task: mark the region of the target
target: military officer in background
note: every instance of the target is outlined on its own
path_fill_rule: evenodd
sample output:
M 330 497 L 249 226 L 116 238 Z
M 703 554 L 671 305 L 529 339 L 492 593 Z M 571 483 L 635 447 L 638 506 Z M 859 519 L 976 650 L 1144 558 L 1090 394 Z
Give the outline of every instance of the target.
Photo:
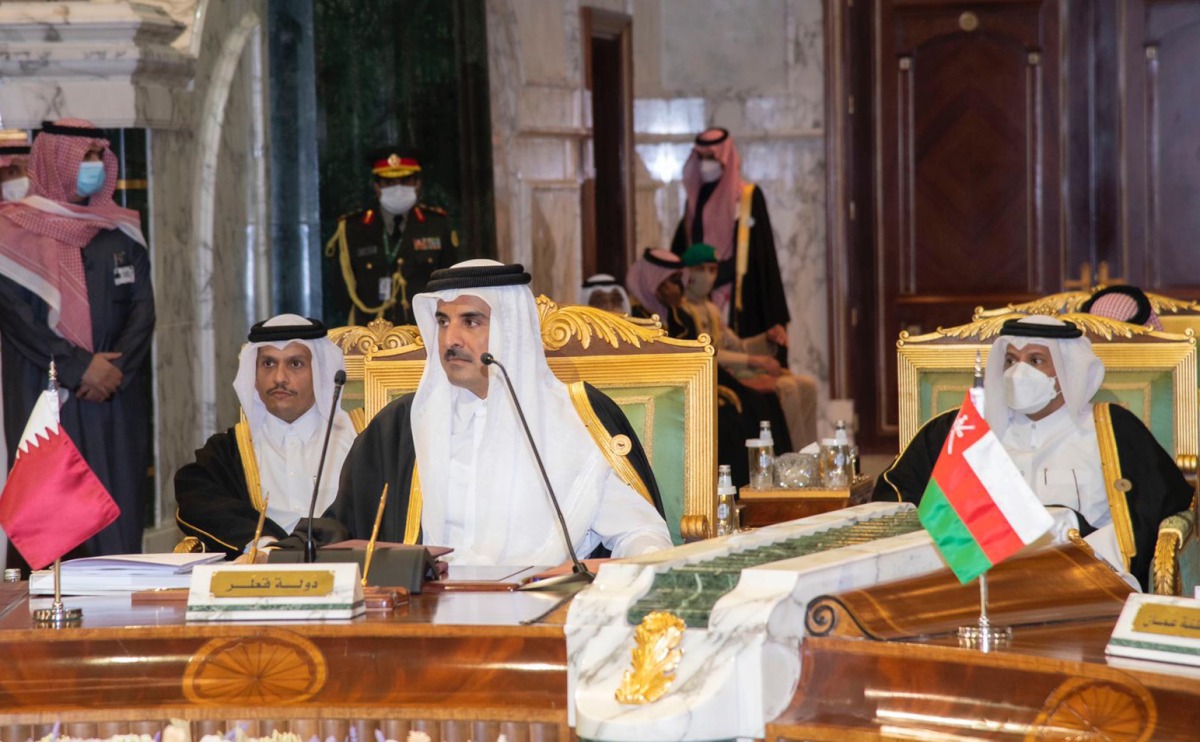
M 410 301 L 415 294 L 423 292 L 432 272 L 457 262 L 458 237 L 445 210 L 421 203 L 421 166 L 415 157 L 398 149 L 376 150 L 369 158 L 377 202 L 375 207 L 340 217 L 335 233 L 326 246 L 326 257 L 337 254 L 346 291 L 349 296 L 348 324 L 365 324 L 376 318 L 384 318 L 395 324 L 414 324 Z

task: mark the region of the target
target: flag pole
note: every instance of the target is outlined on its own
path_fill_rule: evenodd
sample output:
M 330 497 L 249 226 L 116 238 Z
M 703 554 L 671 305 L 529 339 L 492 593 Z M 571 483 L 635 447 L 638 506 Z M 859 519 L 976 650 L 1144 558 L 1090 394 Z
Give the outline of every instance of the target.
M 53 567 L 54 587 L 54 599 L 51 607 L 33 611 L 33 618 L 35 623 L 55 628 L 60 628 L 70 624 L 82 622 L 82 608 L 66 608 L 62 602 L 61 583 L 61 558 L 55 560 Z
M 988 590 L 987 573 L 985 572 L 978 577 L 980 593 L 980 615 L 976 626 L 963 626 L 958 629 L 959 645 L 966 648 L 977 648 L 986 653 L 998 646 L 1008 642 L 1012 637 L 1012 628 L 1007 626 L 992 626 L 988 613 Z M 985 409 L 984 389 L 981 351 L 976 351 L 973 386 L 970 393 L 972 402 L 981 413 Z
M 987 611 L 988 595 L 987 572 L 979 576 L 980 598 L 980 616 L 976 626 L 959 626 L 957 635 L 960 647 L 967 648 L 976 648 L 985 653 L 1004 645 L 1012 639 L 1013 632 L 1010 626 L 997 626 L 992 624 Z
M 62 602 L 61 581 L 61 558 L 56 558 L 53 565 L 54 597 L 53 602 L 50 608 L 37 609 L 33 611 L 33 619 L 35 623 L 55 628 L 60 628 L 70 624 L 81 622 L 83 613 L 81 608 L 66 608 Z M 52 356 L 49 366 L 49 376 L 48 389 L 56 393 L 58 389 L 56 365 Z

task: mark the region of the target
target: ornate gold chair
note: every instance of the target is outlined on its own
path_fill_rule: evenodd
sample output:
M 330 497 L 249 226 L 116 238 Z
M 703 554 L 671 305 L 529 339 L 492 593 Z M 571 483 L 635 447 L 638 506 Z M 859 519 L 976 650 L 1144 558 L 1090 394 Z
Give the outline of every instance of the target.
M 375 319 L 365 326 L 343 326 L 329 330 L 329 339 L 343 351 L 347 377 L 341 399 L 341 405 L 351 416 L 357 429 L 361 431 L 368 419 L 364 406 L 363 381 L 364 376 L 363 369 L 365 360 L 371 353 L 410 346 L 419 341 L 419 332 L 416 326 L 406 325 L 396 326 L 384 319 Z
M 658 322 L 618 316 L 592 307 L 559 306 L 543 295 L 537 298 L 543 343 L 551 370 L 566 384 L 584 380 L 606 393 L 620 406 L 639 435 L 657 479 L 672 539 L 677 543 L 714 535 L 716 502 L 715 355 L 706 335 L 695 341 L 670 339 Z M 362 362 L 363 398 L 368 420 L 391 400 L 416 389 L 426 361 L 426 348 L 414 328 L 402 328 L 412 332 L 414 341 L 404 346 L 370 348 Z M 348 378 L 352 375 L 347 357 Z
M 1070 312 L 1058 316 L 1078 324 L 1087 332 L 1096 353 L 1106 366 L 1105 381 L 1093 401 L 1118 403 L 1139 416 L 1189 479 L 1196 475 L 1200 436 L 1200 420 L 1197 416 L 1197 351 L 1195 335 L 1190 331 L 1181 334 L 1151 331 L 1144 327 L 1084 314 Z M 904 450 L 922 424 L 939 414 L 959 406 L 971 381 L 975 353 L 981 352 L 985 363 L 991 344 L 1005 320 L 1027 315 L 1016 307 L 978 312 L 974 322 L 914 337 L 902 332 L 897 343 L 899 391 L 899 450 Z M 1153 570 L 1156 591 L 1177 594 L 1197 582 L 1200 544 L 1196 539 L 1193 513 L 1185 512 L 1167 519 L 1162 525 Z M 1042 310 L 1031 313 L 1056 314 L 1052 309 L 1065 306 L 1054 296 L 1020 308 Z
M 986 310 L 981 307 L 976 308 L 973 321 L 983 320 L 1013 313 L 1056 315 L 1078 312 L 1083 304 L 1097 291 L 1108 287 L 1104 284 L 1097 284 L 1087 291 L 1076 291 L 1053 294 L 1031 302 L 1008 305 L 1004 307 Z M 1200 336 L 1200 302 L 1194 302 L 1147 292 L 1146 295 L 1165 332 L 1185 335 L 1190 328 L 1194 335 Z

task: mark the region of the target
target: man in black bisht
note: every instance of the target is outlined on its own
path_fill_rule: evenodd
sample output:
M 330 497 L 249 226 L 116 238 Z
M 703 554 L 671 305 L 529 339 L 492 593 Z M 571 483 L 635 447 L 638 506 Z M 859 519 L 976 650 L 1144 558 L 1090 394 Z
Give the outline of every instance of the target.
M 683 181 L 687 195 L 686 211 L 677 228 L 671 250 L 680 257 L 694 243 L 705 243 L 714 246 L 718 260 L 718 273 L 711 299 L 722 311 L 727 324 L 741 337 L 750 337 L 766 332 L 777 325 L 787 328 L 790 317 L 780 273 L 773 231 L 762 190 L 756 185 L 741 179 L 739 154 L 728 131 L 722 128 L 710 128 L 696 137 L 693 151 L 683 167 Z M 786 363 L 786 352 L 780 352 L 779 358 Z
M 1052 317 L 1032 316 L 1006 322 L 989 355 L 985 377 L 985 419 L 1042 503 L 1054 514 L 1058 540 L 1074 529 L 1109 563 L 1147 590 L 1159 523 L 1165 518 L 1188 507 L 1193 492 L 1173 460 L 1135 414 L 1115 404 L 1090 402 L 1102 384 L 1105 369 L 1088 340 L 1075 325 Z M 957 410 L 942 414 L 925 424 L 889 469 L 880 476 L 874 491 L 874 500 L 919 503 L 937 459 L 957 414 Z
M 433 271 L 452 265 L 457 259 L 458 236 L 445 210 L 421 202 L 421 166 L 416 157 L 395 148 L 375 151 L 369 159 L 377 203 L 371 208 L 345 215 L 338 220 L 337 230 L 326 246 L 326 257 L 338 256 L 343 288 L 338 290 L 341 311 L 348 312 L 347 324 L 365 324 L 376 318 L 383 318 L 395 324 L 413 324 L 410 298 L 423 291 Z
M 427 360 L 416 393 L 399 398 L 379 412 L 354 444 L 344 466 L 338 497 L 330 511 L 357 538 L 369 538 L 384 484 L 389 486 L 380 539 L 453 547 L 447 560 L 457 564 L 549 565 L 567 561 L 568 555 L 543 479 L 520 422 L 516 403 L 518 399 L 562 508 L 575 555 L 585 558 L 601 545 L 618 557 L 639 555 L 671 546 L 657 486 L 643 449 L 619 407 L 605 395 L 584 383 L 566 385 L 556 379 L 545 360 L 537 308 L 523 267 L 475 259 L 435 273 L 426 293 L 414 297 L 415 317 L 427 347 Z M 481 362 L 487 352 L 506 366 L 517 396 L 514 400 L 498 367 Z
M 239 356 L 239 368 L 233 385 L 241 406 L 240 422 L 226 431 L 214 434 L 196 454 L 196 460 L 182 467 L 174 476 L 179 530 L 202 541 L 205 551 L 224 551 L 229 559 L 250 549 L 262 510 L 267 511 L 258 547 L 265 547 L 295 532 L 305 532 L 314 482 L 320 469 L 321 481 L 317 488 L 315 512 L 322 513 L 336 496 L 341 467 L 357 433 L 351 415 L 331 405 L 336 373 L 345 371 L 342 351 L 328 339 L 325 327 L 319 321 L 284 313 L 253 326 Z M 317 522 L 313 529 L 323 528 L 329 538 L 329 523 Z M 325 433 L 331 417 L 330 438 L 325 446 Z

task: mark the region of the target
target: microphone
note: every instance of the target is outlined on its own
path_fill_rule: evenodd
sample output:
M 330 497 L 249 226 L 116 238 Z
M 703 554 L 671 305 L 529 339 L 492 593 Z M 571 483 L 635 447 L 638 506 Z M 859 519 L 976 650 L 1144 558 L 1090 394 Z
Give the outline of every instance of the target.
M 313 520 L 315 513 L 315 508 L 333 422 L 336 412 L 341 392 L 346 380 L 346 371 L 338 369 L 334 377 L 334 393 L 317 472 L 311 495 L 306 537 L 304 563 L 312 563 L 316 562 L 316 547 L 313 537 Z
M 520 403 L 506 368 L 490 352 L 485 352 L 479 358 L 485 366 L 496 365 L 501 371 L 531 447 L 554 508 L 567 552 L 573 564 L 573 574 L 547 579 L 530 585 L 545 587 L 574 582 L 592 583 L 595 576 L 576 556 L 559 502 L 546 472 L 538 449 L 529 428 Z

